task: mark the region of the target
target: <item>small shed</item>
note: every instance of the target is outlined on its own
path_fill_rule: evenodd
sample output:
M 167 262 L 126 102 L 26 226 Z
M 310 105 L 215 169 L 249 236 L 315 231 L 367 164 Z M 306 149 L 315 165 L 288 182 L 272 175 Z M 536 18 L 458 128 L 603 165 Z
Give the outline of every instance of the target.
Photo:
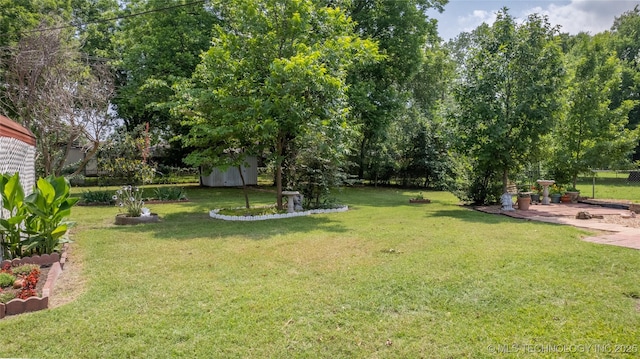
M 85 160 L 87 153 L 86 149 L 80 146 L 73 145 L 70 149 L 64 164 L 66 166 L 79 163 Z M 94 176 L 98 176 L 98 162 L 96 156 L 94 156 L 88 161 L 83 170 L 82 174 L 87 177 Z
M 200 182 L 202 186 L 215 187 L 231 187 L 242 186 L 242 180 L 239 172 L 238 167 L 228 167 L 224 172 L 219 168 L 214 168 L 210 173 L 206 174 L 207 171 L 201 170 Z M 245 160 L 245 165 L 241 166 L 242 172 L 246 185 L 257 185 L 258 181 L 257 161 L 257 157 L 253 156 L 248 156 Z
M 20 176 L 20 181 L 26 195 L 30 194 L 36 181 L 35 165 L 36 145 L 36 139 L 32 132 L 28 129 L 4 116 L 0 115 L 0 173 L 12 175 L 17 172 Z

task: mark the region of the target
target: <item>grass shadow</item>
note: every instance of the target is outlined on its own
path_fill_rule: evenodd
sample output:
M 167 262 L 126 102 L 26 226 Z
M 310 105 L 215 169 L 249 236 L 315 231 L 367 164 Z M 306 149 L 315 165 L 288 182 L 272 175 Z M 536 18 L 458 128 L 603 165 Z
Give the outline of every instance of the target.
M 465 222 L 487 224 L 500 224 L 509 223 L 514 225 L 531 223 L 531 220 L 525 219 L 515 218 L 501 214 L 488 213 L 476 210 L 470 207 L 461 206 L 456 209 L 440 209 L 432 211 L 428 211 L 425 213 L 425 217 L 432 218 L 445 218 L 459 220 Z M 541 222 L 535 222 L 544 225 L 556 226 L 557 224 Z
M 119 233 L 127 233 L 131 234 L 151 232 L 154 238 L 177 240 L 186 240 L 198 238 L 221 238 L 238 236 L 258 240 L 262 240 L 278 236 L 284 236 L 293 234 L 310 233 L 318 230 L 335 233 L 344 233 L 348 230 L 337 221 L 332 220 L 329 216 L 341 215 L 337 213 L 326 215 L 311 215 L 303 217 L 288 218 L 258 221 L 227 221 L 211 218 L 207 212 L 199 212 L 186 211 L 172 213 L 162 216 L 159 223 L 130 226 L 113 226 L 113 230 Z

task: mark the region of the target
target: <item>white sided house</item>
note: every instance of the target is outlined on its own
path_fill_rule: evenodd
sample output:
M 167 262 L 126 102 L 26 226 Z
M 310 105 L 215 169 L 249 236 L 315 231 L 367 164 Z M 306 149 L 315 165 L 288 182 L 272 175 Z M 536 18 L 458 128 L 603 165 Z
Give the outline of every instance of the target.
M 210 172 L 201 168 L 200 183 L 202 186 L 213 187 L 233 187 L 242 186 L 242 180 L 237 166 L 232 167 L 230 166 L 224 171 L 219 168 L 215 168 Z M 246 185 L 257 185 L 258 183 L 257 157 L 253 156 L 248 156 L 245 160 L 245 165 L 241 166 L 242 172 Z
M 11 175 L 19 173 L 21 184 L 26 195 L 32 194 L 36 180 L 35 166 L 36 144 L 36 139 L 32 132 L 28 129 L 4 116 L 0 115 L 0 173 Z

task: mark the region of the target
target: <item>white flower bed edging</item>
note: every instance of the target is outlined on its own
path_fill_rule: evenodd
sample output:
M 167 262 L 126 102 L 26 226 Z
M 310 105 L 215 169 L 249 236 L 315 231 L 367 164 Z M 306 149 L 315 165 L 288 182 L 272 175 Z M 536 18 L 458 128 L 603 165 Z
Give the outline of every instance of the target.
M 261 215 L 257 216 L 233 216 L 217 214 L 221 209 L 214 209 L 209 212 L 210 216 L 215 219 L 219 219 L 229 221 L 253 221 L 266 220 L 286 218 L 297 217 L 305 216 L 313 214 L 333 213 L 340 212 L 344 212 L 348 210 L 348 206 L 347 206 L 337 208 L 333 209 L 316 209 L 312 210 L 289 213 L 281 214 Z

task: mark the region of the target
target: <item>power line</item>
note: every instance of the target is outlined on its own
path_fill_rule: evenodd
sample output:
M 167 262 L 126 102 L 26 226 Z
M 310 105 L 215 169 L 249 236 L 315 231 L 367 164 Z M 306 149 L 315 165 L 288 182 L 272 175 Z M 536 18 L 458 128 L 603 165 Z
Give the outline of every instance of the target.
M 103 23 L 118 20 L 134 17 L 144 15 L 151 13 L 164 11 L 204 3 L 208 0 L 199 0 L 183 4 L 170 6 L 162 8 L 154 9 L 132 14 L 124 15 L 106 19 L 96 20 L 88 22 L 82 24 L 72 25 L 66 25 L 41 29 L 34 29 L 21 32 L 23 33 L 29 33 L 40 32 L 70 28 L 78 28 L 92 24 Z

